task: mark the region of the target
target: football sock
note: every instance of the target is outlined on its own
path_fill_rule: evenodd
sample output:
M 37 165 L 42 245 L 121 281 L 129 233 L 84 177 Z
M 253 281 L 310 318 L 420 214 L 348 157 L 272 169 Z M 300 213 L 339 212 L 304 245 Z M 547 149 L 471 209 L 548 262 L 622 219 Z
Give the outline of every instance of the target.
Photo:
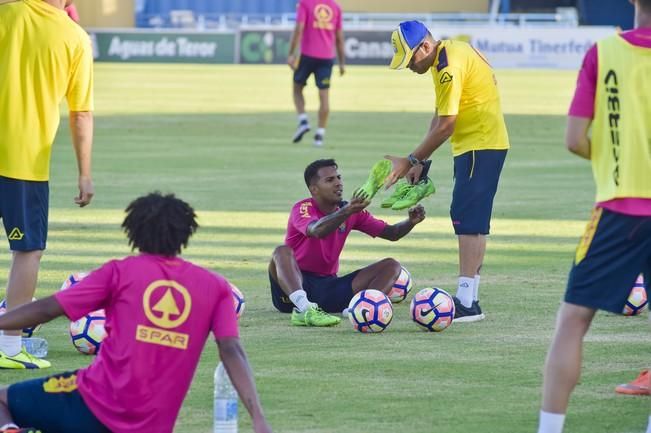
M 474 293 L 474 278 L 460 276 L 458 280 L 458 287 L 457 291 L 456 296 L 461 302 L 464 306 L 470 308 L 472 305 Z
M 546 412 L 541 410 L 540 412 L 540 416 L 538 433 L 562 433 L 565 418 L 565 414 L 559 414 Z
M 316 135 L 320 135 L 322 137 L 326 136 L 325 135 L 325 128 L 317 128 L 316 133 Z
M 1 351 L 8 356 L 14 356 L 20 352 L 21 348 L 22 341 L 20 336 L 6 335 L 0 335 L 0 351 Z
M 305 291 L 300 289 L 290 293 L 289 297 L 292 302 L 300 312 L 304 312 L 312 306 L 312 304 L 309 300 Z
M 306 113 L 301 113 L 298 115 L 298 119 L 299 123 L 309 123 L 308 116 Z
M 478 301 L 479 299 L 478 295 L 479 289 L 480 279 L 480 275 L 478 274 L 474 276 L 474 288 L 473 299 L 474 301 Z
M 12 423 L 8 423 L 1 426 L 0 427 L 0 431 L 3 431 L 7 429 L 14 428 L 12 429 L 17 429 L 19 428 L 16 424 Z

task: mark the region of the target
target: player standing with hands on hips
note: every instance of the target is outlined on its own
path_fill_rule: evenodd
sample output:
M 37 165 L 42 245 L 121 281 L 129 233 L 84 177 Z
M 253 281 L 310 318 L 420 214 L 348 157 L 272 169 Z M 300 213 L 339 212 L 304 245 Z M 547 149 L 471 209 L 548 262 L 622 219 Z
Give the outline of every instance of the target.
M 572 153 L 591 161 L 596 188 L 596 202 L 591 218 L 577 247 L 573 265 L 569 275 L 564 301 L 558 312 L 555 334 L 548 353 L 544 371 L 543 398 L 539 421 L 539 433 L 562 433 L 570 396 L 579 379 L 582 361 L 582 344 L 597 309 L 621 314 L 632 287 L 641 270 L 646 282 L 651 280 L 651 0 L 632 0 L 635 10 L 636 29 L 602 39 L 586 53 L 579 76 L 573 101 L 569 111 L 566 138 L 567 147 Z M 646 433 L 651 433 L 651 418 Z M 651 377 L 646 374 L 647 389 Z
M 472 322 L 481 320 L 485 317 L 479 305 L 478 296 L 480 278 L 479 274 L 484 258 L 486 246 L 486 237 L 489 233 L 493 202 L 500 175 L 509 146 L 509 140 L 500 104 L 500 99 L 493 71 L 485 58 L 475 49 L 465 42 L 449 40 L 435 40 L 424 24 L 418 21 L 407 21 L 401 23 L 391 37 L 394 53 L 390 66 L 393 70 L 407 68 L 419 74 L 431 73 L 434 81 L 437 109 L 425 138 L 407 157 L 387 156 L 394 166 L 386 181 L 387 188 L 406 176 L 410 183 L 415 184 L 421 176 L 424 163 L 447 139 L 451 137 L 455 180 L 450 214 L 455 232 L 458 237 L 460 273 L 455 301 L 455 322 Z
M 314 145 L 318 147 L 323 146 L 325 134 L 329 113 L 329 89 L 336 48 L 340 75 L 345 74 L 344 41 L 342 26 L 342 10 L 335 0 L 300 0 L 297 5 L 295 29 L 291 38 L 287 63 L 294 72 L 293 79 L 293 98 L 299 123 L 293 138 L 294 143 L 299 142 L 310 129 L 309 121 L 305 109 L 305 100 L 303 94 L 303 90 L 310 75 L 314 74 L 319 93 L 320 105 L 318 115 L 318 128 L 314 137 Z M 295 53 L 300 41 L 300 59 Z
M 47 239 L 49 203 L 49 178 L 51 149 L 60 121 L 59 104 L 65 96 L 68 104 L 70 131 L 77 161 L 79 194 L 73 201 L 80 207 L 88 206 L 95 192 L 91 176 L 91 153 L 93 137 L 93 59 L 90 39 L 87 33 L 64 13 L 64 7 L 70 4 L 71 0 L 0 0 L 0 212 L 12 252 L 12 262 L 7 285 L 7 311 L 31 301 L 35 292 L 40 262 Z M 9 331 L 0 336 L 0 369 L 25 369 L 46 368 L 51 365 L 48 361 L 31 356 L 21 345 L 20 331 Z

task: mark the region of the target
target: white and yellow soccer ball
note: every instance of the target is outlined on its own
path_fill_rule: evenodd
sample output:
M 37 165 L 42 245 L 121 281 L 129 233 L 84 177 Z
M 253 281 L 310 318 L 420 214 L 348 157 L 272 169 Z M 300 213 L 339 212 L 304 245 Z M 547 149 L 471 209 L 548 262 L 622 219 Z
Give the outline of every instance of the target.
M 440 332 L 448 328 L 453 322 L 455 312 L 455 308 L 453 298 L 445 291 L 436 287 L 424 288 L 414 295 L 410 305 L 410 315 L 413 321 L 422 329 L 433 332 Z
M 627 316 L 634 316 L 640 314 L 648 308 L 648 302 L 646 288 L 643 275 L 639 275 L 634 285 L 624 306 L 623 314 Z
M 392 303 L 397 303 L 401 302 L 406 299 L 407 296 L 412 287 L 412 280 L 411 275 L 405 267 L 401 267 L 401 271 L 393 286 L 388 295 Z
M 99 352 L 102 342 L 107 335 L 105 327 L 105 322 L 106 318 L 104 309 L 101 309 L 90 313 L 77 320 L 70 323 L 69 331 L 73 345 L 81 354 L 94 355 Z
M 354 295 L 349 304 L 348 311 L 348 317 L 355 330 L 364 333 L 376 333 L 384 331 L 389 325 L 393 317 L 393 308 L 391 302 L 387 296 L 380 291 L 372 289 L 363 290 Z
M 245 308 L 245 299 L 243 294 L 238 287 L 233 284 L 229 282 L 231 289 L 233 298 L 234 306 L 237 318 L 239 319 L 243 313 Z

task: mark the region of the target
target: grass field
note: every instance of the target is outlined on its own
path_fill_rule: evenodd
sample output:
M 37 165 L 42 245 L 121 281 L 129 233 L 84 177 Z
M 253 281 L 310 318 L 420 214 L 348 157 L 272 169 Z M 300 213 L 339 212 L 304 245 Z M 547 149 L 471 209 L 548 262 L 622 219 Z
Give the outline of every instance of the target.
M 138 195 L 154 190 L 175 192 L 197 208 L 201 226 L 184 257 L 224 274 L 243 290 L 248 304 L 240 323 L 242 339 L 253 366 L 265 411 L 276 432 L 344 433 L 373 432 L 517 433 L 535 431 L 540 398 L 541 372 L 574 248 L 590 213 L 594 191 L 589 164 L 563 149 L 564 116 L 573 88 L 575 73 L 550 71 L 497 71 L 512 144 L 496 199 L 492 229 L 483 271 L 481 297 L 487 320 L 476 324 L 457 324 L 439 335 L 420 332 L 408 319 L 408 301 L 395 306 L 393 323 L 383 335 L 356 334 L 347 323 L 332 329 L 299 329 L 289 326 L 289 317 L 274 311 L 270 303 L 266 267 L 273 248 L 282 242 L 290 205 L 308 195 L 301 175 L 306 164 L 320 157 L 335 157 L 349 193 L 362 181 L 373 162 L 387 153 L 405 155 L 422 138 L 431 116 L 434 98 L 430 78 L 373 67 L 350 67 L 346 77 L 333 79 L 331 120 L 324 149 L 289 142 L 296 122 L 291 102 L 289 70 L 281 66 L 96 65 L 96 135 L 94 155 L 95 198 L 90 208 L 76 209 L 71 201 L 76 192 L 76 169 L 65 118 L 62 122 L 53 153 L 49 244 L 42 263 L 37 298 L 54 292 L 70 272 L 89 270 L 110 259 L 131 253 L 119 228 L 125 205 Z M 632 379 L 649 361 L 648 324 L 644 318 L 626 318 L 600 313 L 586 339 L 583 377 L 572 398 L 565 431 L 575 433 L 629 433 L 645 431 L 650 399 L 620 396 L 612 392 L 615 385 Z M 454 292 L 458 270 L 456 242 L 448 217 L 452 180 L 449 144 L 436 152 L 431 173 L 438 192 L 424 202 L 429 218 L 397 244 L 353 234 L 342 257 L 342 274 L 388 256 L 398 259 L 412 272 L 416 288 L 435 285 Z M 209 342 L 182 410 L 177 431 L 208 433 L 212 424 L 212 376 L 217 360 L 215 345 Z M 92 360 L 76 353 L 68 340 L 66 320 L 59 319 L 44 326 L 41 332 L 50 342 L 51 373 L 82 367 Z M 43 373 L 1 371 L 0 382 L 8 383 L 38 376 Z M 369 210 L 392 223 L 407 215 L 381 209 L 377 198 Z M 6 284 L 9 254 L 0 257 L 0 287 Z M 312 86 L 307 94 L 309 110 L 314 113 L 317 95 Z M 247 413 L 240 418 L 240 431 L 251 431 Z

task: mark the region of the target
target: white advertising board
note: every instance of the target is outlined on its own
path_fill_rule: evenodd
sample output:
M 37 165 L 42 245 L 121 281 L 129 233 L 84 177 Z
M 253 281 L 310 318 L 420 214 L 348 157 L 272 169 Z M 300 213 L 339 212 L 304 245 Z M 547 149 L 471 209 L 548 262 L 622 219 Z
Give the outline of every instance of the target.
M 430 29 L 434 37 L 438 39 L 457 39 L 464 40 L 470 43 L 487 57 L 492 66 L 496 68 L 535 68 L 578 69 L 587 50 L 598 40 L 615 33 L 615 27 L 591 27 L 587 26 L 571 28 L 533 28 L 511 27 L 439 27 Z

